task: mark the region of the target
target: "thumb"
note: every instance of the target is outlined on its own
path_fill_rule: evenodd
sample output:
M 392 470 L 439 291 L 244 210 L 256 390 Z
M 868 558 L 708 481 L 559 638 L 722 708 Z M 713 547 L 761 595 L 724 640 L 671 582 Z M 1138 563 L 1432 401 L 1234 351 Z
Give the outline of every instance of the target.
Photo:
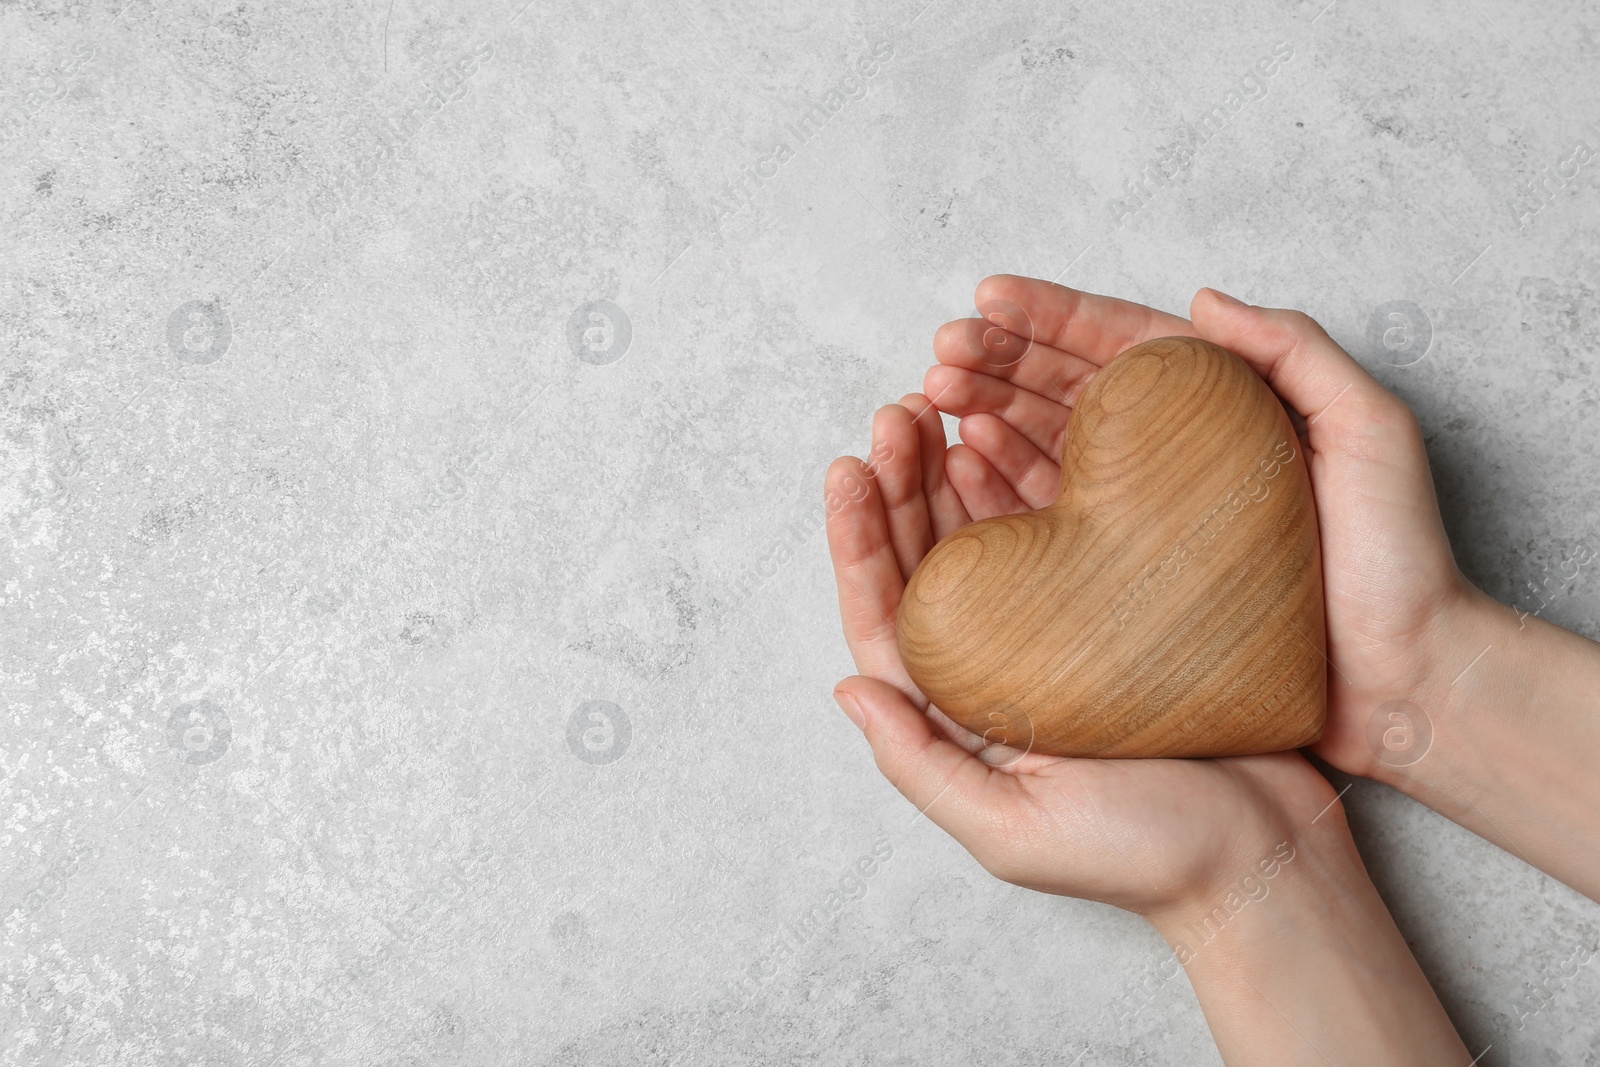
M 1011 782 L 1004 772 L 996 770 L 936 731 L 932 723 L 896 686 L 864 676 L 851 676 L 834 687 L 835 699 L 866 736 L 880 772 L 920 811 L 969 849 L 993 830 L 992 808 Z M 1007 782 L 994 783 L 996 774 Z
M 1344 490 L 1411 502 L 1410 509 L 1432 534 L 1442 533 L 1421 430 L 1415 414 L 1401 399 L 1383 387 L 1312 318 L 1300 311 L 1251 306 L 1212 289 L 1201 289 L 1192 302 L 1192 321 L 1199 335 L 1239 355 L 1257 371 L 1282 398 L 1305 418 L 1309 449 L 1327 462 L 1323 484 L 1337 493 Z
M 1406 407 L 1330 337 L 1320 324 L 1301 311 L 1251 306 L 1213 289 L 1200 289 L 1191 305 L 1191 319 L 1198 335 L 1240 356 L 1306 420 L 1316 448 L 1317 424 L 1325 418 L 1333 420 L 1326 427 L 1356 428 L 1362 414 L 1388 414 Z

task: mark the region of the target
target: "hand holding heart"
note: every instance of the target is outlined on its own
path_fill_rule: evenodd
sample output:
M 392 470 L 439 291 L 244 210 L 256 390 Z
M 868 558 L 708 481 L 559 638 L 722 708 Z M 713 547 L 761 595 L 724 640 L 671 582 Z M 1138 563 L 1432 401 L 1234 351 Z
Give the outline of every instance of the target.
M 1366 740 L 1367 719 L 1377 703 L 1416 693 L 1438 674 L 1440 642 L 1432 622 L 1466 594 L 1442 529 L 1415 418 L 1309 319 L 1300 313 L 1248 307 L 1205 289 L 1195 298 L 1191 320 L 1029 279 L 1000 275 L 979 285 L 976 304 L 1006 303 L 1022 310 L 1033 335 L 1024 340 L 981 319 L 956 320 L 940 329 L 924 390 L 877 412 L 871 473 L 851 457 L 829 469 L 829 534 L 846 636 L 861 675 L 841 682 L 835 695 L 866 734 L 881 770 L 907 797 L 1000 877 L 1036 889 L 1101 900 L 1149 915 L 1208 893 L 1310 823 L 1335 795 L 1322 777 L 1296 752 L 1202 760 L 1105 760 L 1050 756 L 989 745 L 930 705 L 903 662 L 895 624 L 907 581 L 935 544 L 972 522 L 1053 505 L 1063 480 L 1060 461 L 1075 405 L 1096 373 L 1120 353 L 1158 337 L 1200 336 L 1242 357 L 1310 426 L 1298 446 L 1307 459 L 1316 508 L 1327 597 L 1328 720 L 1316 752 L 1343 769 L 1363 774 L 1376 758 Z M 963 443 L 947 448 L 938 411 L 961 417 Z
M 943 540 L 919 564 L 902 598 L 896 625 L 902 657 L 917 687 L 962 726 L 990 741 L 1054 755 L 1142 757 L 1247 755 L 1288 750 L 1315 742 L 1323 729 L 1327 670 L 1320 563 L 1310 487 L 1288 415 L 1259 376 L 1237 357 L 1201 339 L 1168 337 L 1142 343 L 1116 357 L 1079 396 L 1064 444 L 1060 497 L 1044 509 L 977 521 Z

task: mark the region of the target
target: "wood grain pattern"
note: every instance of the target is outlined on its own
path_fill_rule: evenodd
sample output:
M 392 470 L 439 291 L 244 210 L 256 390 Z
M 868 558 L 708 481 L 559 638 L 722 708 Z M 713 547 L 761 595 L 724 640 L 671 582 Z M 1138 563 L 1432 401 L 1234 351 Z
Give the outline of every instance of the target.
M 1197 338 L 1162 338 L 1129 349 L 1096 375 L 1075 406 L 1063 448 L 1062 480 L 1057 502 L 1043 510 L 975 522 L 941 541 L 914 572 L 899 609 L 898 636 L 906 667 L 922 691 L 952 718 L 986 740 L 1050 754 L 1109 757 L 1218 756 L 1276 751 L 1310 744 L 1320 736 L 1325 718 L 1327 673 L 1320 553 L 1311 492 L 1300 444 L 1282 406 L 1262 380 L 1236 356 Z

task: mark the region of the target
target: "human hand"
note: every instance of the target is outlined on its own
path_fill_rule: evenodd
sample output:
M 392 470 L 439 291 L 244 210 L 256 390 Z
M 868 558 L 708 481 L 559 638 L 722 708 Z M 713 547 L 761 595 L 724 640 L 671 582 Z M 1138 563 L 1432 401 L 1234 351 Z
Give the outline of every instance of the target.
M 827 480 L 827 528 L 847 641 L 861 675 L 840 682 L 835 697 L 868 738 L 881 772 L 920 810 L 959 841 L 994 875 L 1028 888 L 1111 903 L 1153 919 L 1188 912 L 1220 896 L 1314 820 L 1335 798 L 1326 781 L 1297 753 L 1209 760 L 1103 760 L 1053 757 L 987 745 L 931 706 L 904 670 L 894 624 L 905 582 L 933 543 L 972 520 L 969 499 L 979 507 L 1011 490 L 976 450 L 946 449 L 942 421 L 925 396 L 914 394 L 876 413 L 870 469 L 854 457 L 835 460 Z
M 1458 639 L 1469 609 L 1483 599 L 1459 572 L 1442 525 L 1418 421 L 1407 406 L 1378 383 L 1313 320 L 1297 311 L 1251 307 L 1208 288 L 1196 294 L 1187 320 L 1148 307 L 1003 274 L 982 281 L 975 294 L 978 307 L 1014 306 L 1003 330 L 981 319 L 960 319 L 941 327 L 934 342 L 938 365 L 928 371 L 923 387 L 939 409 L 959 417 L 967 455 L 951 450 L 950 481 L 975 518 L 1043 507 L 1056 499 L 1062 444 L 1074 401 L 1093 374 L 1122 351 L 1157 336 L 1200 336 L 1238 354 L 1263 377 L 1300 421 L 1320 532 L 1328 629 L 1329 703 L 1326 731 L 1313 751 L 1344 771 L 1370 776 L 1385 750 L 1370 739 L 1371 724 L 1392 701 L 1439 707 L 1441 689 L 1467 664 Z
M 1298 752 L 1216 759 L 1104 760 L 1056 757 L 987 745 L 927 703 L 904 669 L 894 622 L 907 579 L 933 543 L 1015 491 L 977 450 L 946 449 L 942 423 L 925 396 L 914 394 L 876 414 L 870 468 L 852 457 L 834 461 L 827 479 L 827 527 L 847 641 L 861 674 L 838 684 L 835 697 L 870 742 L 879 770 L 926 816 L 953 836 L 992 873 L 1019 886 L 1110 903 L 1145 916 L 1168 942 L 1190 978 L 1225 1061 L 1237 1067 L 1329 1062 L 1328 1050 L 1350 1061 L 1460 1065 L 1468 1056 L 1364 870 L 1332 788 Z
M 1057 757 L 987 745 L 931 706 L 904 670 L 894 624 L 906 581 L 933 544 L 972 520 L 1051 503 L 1059 480 L 1058 456 L 1069 405 L 1094 369 L 1142 339 L 1189 331 L 1185 321 L 1117 301 L 1087 298 L 1053 325 L 1078 325 L 1079 346 L 1026 369 L 1047 392 L 1028 396 L 1027 381 L 950 366 L 929 373 L 930 386 L 954 408 L 969 405 L 962 433 L 971 443 L 947 449 L 940 414 L 921 393 L 879 410 L 874 422 L 870 467 L 851 457 L 834 461 L 827 478 L 827 529 L 847 641 L 860 673 L 835 687 L 840 706 L 865 733 L 881 771 L 911 802 L 1001 879 L 1038 890 L 1106 902 L 1143 915 L 1156 926 L 1187 970 L 1226 1062 L 1240 1065 L 1330 1062 L 1326 1049 L 1365 1063 L 1390 1058 L 1421 1064 L 1460 1064 L 1467 1054 L 1367 876 L 1332 788 L 1298 752 L 1206 760 L 1103 760 Z M 973 336 L 979 365 L 1001 371 L 1009 342 L 983 347 L 983 324 L 956 323 L 940 334 L 947 351 L 952 327 Z M 1267 907 L 1264 876 L 1286 857 L 1296 864 Z

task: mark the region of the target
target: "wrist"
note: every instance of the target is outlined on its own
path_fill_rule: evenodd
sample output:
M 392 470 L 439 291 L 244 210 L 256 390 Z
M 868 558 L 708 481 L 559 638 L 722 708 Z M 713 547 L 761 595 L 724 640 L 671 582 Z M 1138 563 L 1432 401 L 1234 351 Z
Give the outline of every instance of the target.
M 1600 645 L 1470 589 L 1467 605 L 1440 630 L 1449 636 L 1438 659 L 1442 669 L 1399 710 L 1416 721 L 1407 726 L 1414 738 L 1426 733 L 1426 744 L 1396 751 L 1375 744 L 1377 759 L 1372 775 L 1594 898 L 1600 896 L 1600 856 L 1570 846 L 1572 841 L 1589 839 L 1600 816 L 1600 788 L 1592 772 L 1591 755 L 1600 748 Z
M 1231 1064 L 1321 1064 L 1329 1062 L 1398 1062 L 1458 1065 L 1467 1061 L 1460 1041 L 1365 871 L 1339 806 L 1335 805 L 1292 835 L 1272 877 L 1263 866 L 1240 876 L 1240 885 L 1253 878 L 1263 887 L 1250 899 L 1196 899 L 1184 907 L 1150 917 L 1186 971 L 1226 1061 Z
M 1184 967 L 1204 966 L 1250 950 L 1252 945 L 1273 936 L 1321 899 L 1342 894 L 1349 885 L 1367 880 L 1341 807 L 1334 802 L 1312 822 L 1297 828 L 1284 823 L 1263 834 L 1253 834 L 1253 846 L 1241 849 L 1211 877 L 1166 906 L 1144 915 L 1169 944 Z
M 1432 631 L 1432 667 L 1423 684 L 1373 711 L 1381 726 L 1385 707 L 1411 721 L 1395 722 L 1406 731 L 1391 744 L 1371 730 L 1377 760 L 1370 776 L 1414 797 L 1433 796 L 1489 779 L 1509 737 L 1507 726 L 1517 720 L 1526 728 L 1555 694 L 1541 692 L 1565 685 L 1559 669 L 1548 661 L 1543 622 L 1524 616 L 1469 585 L 1458 607 Z
M 1368 722 L 1367 739 L 1373 759 L 1365 774 L 1413 797 L 1437 791 L 1439 775 L 1448 780 L 1479 777 L 1476 756 L 1482 747 L 1478 739 L 1487 724 L 1482 721 L 1483 696 L 1502 687 L 1510 666 L 1506 653 L 1518 622 L 1513 611 L 1494 601 L 1464 580 L 1437 614 L 1424 639 L 1426 665 L 1412 686 L 1383 696 L 1375 703 Z
M 1230 779 L 1226 790 L 1231 799 L 1225 808 L 1214 809 L 1204 842 L 1197 840 L 1187 863 L 1169 868 L 1160 879 L 1165 891 L 1142 895 L 1135 901 L 1111 901 L 1136 912 L 1164 932 L 1211 915 L 1213 930 L 1225 916 L 1214 913 L 1219 905 L 1228 918 L 1268 896 L 1286 868 L 1296 862 L 1301 839 L 1310 827 L 1320 835 L 1332 829 L 1348 838 L 1337 793 L 1324 776 L 1299 753 L 1286 753 L 1196 761 L 1208 774 L 1221 772 Z

